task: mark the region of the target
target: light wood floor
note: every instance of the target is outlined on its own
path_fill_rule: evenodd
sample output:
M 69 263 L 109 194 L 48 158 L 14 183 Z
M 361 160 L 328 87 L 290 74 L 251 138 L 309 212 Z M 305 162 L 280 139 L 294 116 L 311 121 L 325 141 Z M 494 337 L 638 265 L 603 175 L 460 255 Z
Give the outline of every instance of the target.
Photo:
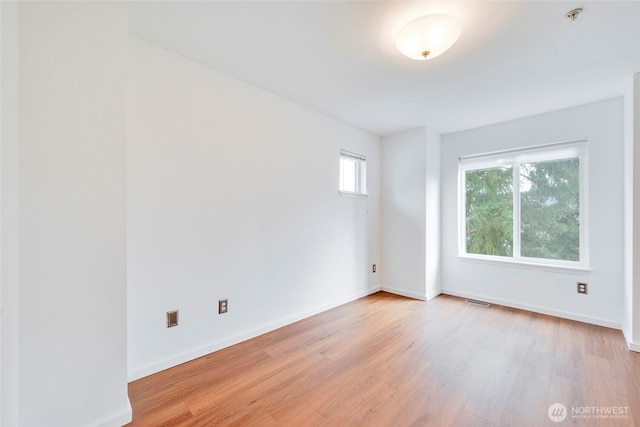
M 487 308 L 472 306 L 455 297 L 441 296 L 425 303 L 380 292 L 254 339 L 131 383 L 129 389 L 135 426 L 277 425 L 281 426 L 352 425 L 381 426 L 487 426 L 602 425 L 609 426 L 640 425 L 640 354 L 628 351 L 620 331 L 498 306 Z M 546 413 L 552 403 L 563 403 L 569 416 L 561 423 L 552 422 Z M 600 409 L 600 414 L 587 418 L 572 418 L 572 408 Z M 628 411 L 625 418 L 607 418 L 605 411 Z

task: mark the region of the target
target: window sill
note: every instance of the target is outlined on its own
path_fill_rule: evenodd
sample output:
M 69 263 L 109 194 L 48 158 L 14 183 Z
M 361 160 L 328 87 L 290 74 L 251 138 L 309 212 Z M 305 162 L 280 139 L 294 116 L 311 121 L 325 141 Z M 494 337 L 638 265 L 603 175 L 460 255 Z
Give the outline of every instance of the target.
M 351 192 L 339 191 L 339 195 L 342 197 L 347 198 L 355 198 L 359 199 L 368 198 L 368 193 L 359 193 Z
M 484 264 L 501 265 L 514 268 L 522 268 L 536 270 L 541 270 L 564 273 L 571 274 L 588 274 L 592 272 L 591 268 L 588 266 L 573 266 L 567 265 L 549 264 L 508 259 L 503 259 L 495 257 L 490 257 L 476 256 L 465 254 L 458 254 L 458 258 L 465 262 L 472 262 Z

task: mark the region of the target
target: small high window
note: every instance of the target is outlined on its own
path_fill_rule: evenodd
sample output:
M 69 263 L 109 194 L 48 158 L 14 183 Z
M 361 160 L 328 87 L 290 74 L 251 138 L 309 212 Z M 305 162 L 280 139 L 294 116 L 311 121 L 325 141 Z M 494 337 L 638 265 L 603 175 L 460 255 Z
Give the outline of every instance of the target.
M 362 155 L 350 152 L 345 150 L 340 150 L 340 175 L 339 190 L 341 194 L 367 196 L 366 181 L 366 157 Z

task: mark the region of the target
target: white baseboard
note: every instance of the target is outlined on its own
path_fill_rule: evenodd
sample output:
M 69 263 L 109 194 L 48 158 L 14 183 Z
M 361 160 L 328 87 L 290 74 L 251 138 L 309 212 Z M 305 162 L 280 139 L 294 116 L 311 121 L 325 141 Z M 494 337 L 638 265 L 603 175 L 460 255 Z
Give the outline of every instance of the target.
M 635 343 L 632 339 L 629 332 L 623 328 L 622 332 L 627 343 L 629 350 L 636 352 L 640 352 L 640 345 L 639 343 Z
M 622 329 L 620 323 L 612 322 L 607 320 L 590 317 L 567 312 L 550 309 L 542 307 L 518 303 L 511 301 L 494 298 L 483 295 L 474 294 L 450 289 L 442 289 L 442 293 L 445 294 L 464 298 L 468 298 L 505 306 L 557 317 L 583 322 L 620 330 Z
M 296 314 L 273 322 L 232 337 L 211 343 L 207 345 L 149 365 L 144 367 L 134 368 L 128 372 L 128 381 L 131 382 L 136 380 L 170 368 L 242 342 L 288 325 L 347 303 L 364 297 L 380 291 L 380 287 L 375 287 L 363 292 L 346 297 L 301 313 Z
M 129 398 L 127 396 L 127 409 L 121 413 L 116 415 L 107 417 L 95 423 L 96 427 L 120 427 L 126 425 L 132 421 L 132 409 Z
M 404 290 L 391 287 L 387 286 L 382 286 L 381 289 L 383 291 L 394 294 L 420 300 L 425 301 L 428 299 L 426 295 L 421 295 L 416 293 L 410 292 Z
M 638 352 L 640 352 L 640 345 L 639 343 L 635 343 L 631 341 L 627 341 L 628 347 L 631 351 Z
M 431 300 L 436 297 L 442 293 L 442 289 L 438 289 L 438 290 L 432 292 L 428 294 L 427 295 L 426 297 L 427 301 Z

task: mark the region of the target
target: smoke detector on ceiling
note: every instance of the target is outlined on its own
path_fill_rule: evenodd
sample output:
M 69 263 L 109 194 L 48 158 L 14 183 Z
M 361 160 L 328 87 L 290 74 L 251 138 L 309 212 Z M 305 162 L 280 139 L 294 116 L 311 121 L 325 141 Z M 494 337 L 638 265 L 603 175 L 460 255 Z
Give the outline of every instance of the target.
M 566 17 L 572 21 L 575 21 L 577 17 L 583 9 L 581 8 L 577 8 L 570 11 L 566 14 Z

